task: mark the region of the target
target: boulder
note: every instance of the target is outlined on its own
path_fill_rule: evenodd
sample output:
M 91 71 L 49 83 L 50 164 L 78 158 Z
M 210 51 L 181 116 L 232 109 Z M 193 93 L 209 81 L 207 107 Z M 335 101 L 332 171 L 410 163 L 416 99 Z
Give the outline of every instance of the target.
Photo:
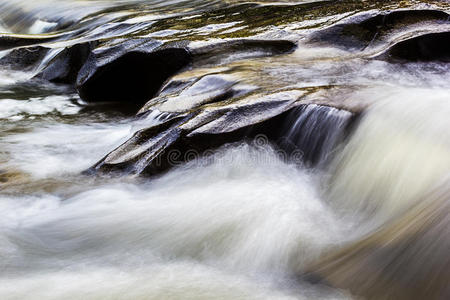
M 391 47 L 381 55 L 376 58 L 383 59 L 393 62 L 429 62 L 433 61 L 450 62 L 450 32 L 441 32 L 437 33 L 432 33 L 418 36 L 399 42 Z
M 90 102 L 124 102 L 132 104 L 143 104 L 155 95 L 168 78 L 188 65 L 192 59 L 190 54 L 183 43 L 165 45 L 159 41 L 147 39 L 140 39 L 136 40 L 129 40 L 112 46 L 104 45 L 92 51 L 78 74 L 76 86 L 80 96 L 83 100 Z
M 195 110 L 171 115 L 160 124 L 137 131 L 132 138 L 107 155 L 85 173 L 90 174 L 98 173 L 109 174 L 113 173 L 130 174 L 156 175 L 170 168 L 200 156 L 207 150 L 214 149 L 226 143 L 234 142 L 261 134 L 265 134 L 268 139 L 276 136 L 277 130 L 281 125 L 282 119 L 282 114 L 299 105 L 297 101 L 302 93 L 298 91 L 288 91 L 259 97 L 251 97 L 203 105 Z
M 323 45 L 330 45 L 352 51 L 361 51 L 380 42 L 386 43 L 395 40 L 399 39 L 404 35 L 412 35 L 421 34 L 425 31 L 433 32 L 445 26 L 450 27 L 450 15 L 444 11 L 434 10 L 398 10 L 390 12 L 364 13 L 350 18 L 328 28 L 319 31 L 312 34 L 309 41 Z
M 37 67 L 40 63 L 46 56 L 50 49 L 45 47 L 39 46 L 32 47 L 25 47 L 12 50 L 10 52 L 0 59 L 0 65 L 5 68 L 16 70 L 25 71 L 30 71 Z
M 244 59 L 287 54 L 295 50 L 296 46 L 294 42 L 287 40 L 264 40 L 242 39 L 240 40 L 234 40 L 198 47 L 190 47 L 190 51 L 192 54 L 196 65 L 216 65 Z
M 79 70 L 80 70 L 86 61 L 90 53 L 91 49 L 91 43 L 83 43 L 81 44 L 76 44 L 72 46 L 65 48 L 57 54 L 54 58 L 47 62 L 45 67 L 35 77 L 57 83 L 74 84 L 78 75 Z
M 88 174 L 128 174 L 153 176 L 193 159 L 200 157 L 225 144 L 257 138 L 263 138 L 262 143 L 271 143 L 284 151 L 279 154 L 285 154 L 297 161 L 303 159 L 312 165 L 319 162 L 317 154 L 326 157 L 341 137 L 330 136 L 330 131 L 339 125 L 339 136 L 349 129 L 349 124 L 355 120 L 353 113 L 345 112 L 339 117 L 329 111 L 345 111 L 314 104 L 314 99 L 308 99 L 305 91 L 289 90 L 263 94 L 258 93 L 254 94 L 252 89 L 247 89 L 227 77 L 211 74 L 194 80 L 174 81 L 166 86 L 158 97 L 148 102 L 138 115 L 144 124 L 146 119 L 151 125 L 137 131 L 130 139 L 107 155 L 85 173 Z M 282 130 L 295 122 L 294 117 L 305 119 L 295 135 L 290 136 Z M 316 136 L 306 137 L 293 148 L 291 143 L 287 148 L 286 137 L 293 138 L 312 133 Z M 209 84 L 210 88 L 203 88 Z

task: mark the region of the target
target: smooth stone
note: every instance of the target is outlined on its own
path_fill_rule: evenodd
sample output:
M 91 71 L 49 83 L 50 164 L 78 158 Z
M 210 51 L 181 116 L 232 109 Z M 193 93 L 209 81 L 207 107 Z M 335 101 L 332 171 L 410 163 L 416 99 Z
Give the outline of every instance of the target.
M 142 104 L 146 102 L 156 94 L 167 79 L 191 63 L 191 54 L 185 49 L 183 44 L 176 44 L 166 45 L 154 40 L 144 39 L 142 40 L 129 40 L 112 47 L 104 46 L 93 50 L 78 74 L 76 86 L 81 98 L 88 102 L 123 102 L 133 104 Z
M 78 73 L 86 61 L 90 53 L 91 49 L 91 43 L 84 43 L 80 44 L 76 44 L 72 46 L 65 48 L 52 59 L 50 60 L 40 73 L 36 75 L 36 77 L 56 83 L 60 83 L 71 84 L 75 83 Z
M 446 62 L 450 62 L 450 32 L 443 32 L 439 33 L 433 33 L 422 35 L 409 39 L 400 42 L 391 47 L 381 55 L 376 58 L 378 59 L 384 59 L 393 62 L 429 62 L 433 61 Z
M 35 45 L 43 43 L 52 41 L 59 37 L 58 35 L 28 35 L 6 34 L 0 34 L 0 50 L 7 50 L 20 47 L 27 46 Z
M 10 52 L 0 59 L 0 65 L 6 68 L 21 71 L 30 71 L 34 69 L 46 56 L 50 49 L 40 46 L 35 46 L 33 47 L 25 47 L 12 50 Z
M 241 40 L 233 40 L 205 46 L 192 48 L 190 50 L 193 56 L 194 62 L 197 65 L 217 65 L 239 60 L 253 58 L 286 54 L 293 52 L 297 47 L 294 42 L 287 40 L 265 40 L 243 39 Z
M 434 10 L 399 10 L 385 13 L 364 13 L 348 19 L 342 22 L 312 34 L 310 38 L 310 42 L 326 45 L 331 45 L 351 51 L 361 51 L 374 44 L 376 44 L 380 41 L 387 41 L 391 35 L 395 38 L 398 33 L 418 30 L 422 32 L 425 28 L 433 31 L 440 27 L 446 25 L 450 27 L 450 15 L 444 11 Z
M 215 105 L 206 105 L 188 113 L 174 115 L 161 124 L 140 130 L 129 140 L 107 155 L 85 173 L 88 174 L 133 174 L 156 175 L 196 157 L 208 150 L 214 149 L 228 143 L 234 142 L 253 137 L 259 134 L 264 134 L 268 139 L 275 138 L 283 120 L 282 114 L 299 105 L 297 101 L 303 93 L 298 91 L 287 91 L 260 97 L 249 97 L 230 103 L 223 103 Z

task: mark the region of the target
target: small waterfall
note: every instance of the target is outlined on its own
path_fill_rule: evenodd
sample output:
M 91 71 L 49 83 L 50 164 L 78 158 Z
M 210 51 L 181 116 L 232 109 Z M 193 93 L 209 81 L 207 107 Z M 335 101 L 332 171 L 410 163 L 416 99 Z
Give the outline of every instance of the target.
M 287 118 L 286 125 L 282 135 L 283 137 L 280 143 L 281 147 L 290 153 L 296 152 L 301 153 L 304 162 L 307 165 L 323 166 L 329 159 L 338 145 L 342 142 L 345 136 L 348 126 L 351 122 L 353 114 L 350 112 L 331 107 L 319 105 L 311 104 L 309 105 L 303 105 L 293 110 Z

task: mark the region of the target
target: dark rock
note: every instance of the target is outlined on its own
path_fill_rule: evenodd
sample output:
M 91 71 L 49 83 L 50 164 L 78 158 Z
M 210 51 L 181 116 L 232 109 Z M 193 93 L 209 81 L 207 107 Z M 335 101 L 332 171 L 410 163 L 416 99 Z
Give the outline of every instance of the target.
M 288 41 L 241 40 L 222 43 L 196 48 L 190 47 L 187 42 L 164 44 L 162 42 L 150 39 L 134 39 L 121 42 L 111 45 L 104 45 L 92 51 L 77 77 L 77 88 L 82 99 L 89 102 L 124 102 L 132 104 L 142 104 L 155 96 L 167 79 L 193 62 L 197 64 L 216 64 L 246 58 L 281 54 L 291 52 L 295 47 L 295 43 Z
M 78 73 L 86 61 L 90 53 L 91 49 L 91 43 L 83 43 L 71 46 L 64 49 L 59 53 L 52 60 L 48 62 L 46 67 L 37 75 L 37 77 L 56 83 L 60 83 L 71 84 L 75 83 Z
M 428 62 L 433 61 L 450 62 L 450 32 L 443 32 L 439 33 L 432 33 L 423 35 L 402 41 L 394 45 L 381 55 L 376 58 L 380 59 L 385 59 L 392 62 Z
M 92 174 L 98 173 L 105 174 L 117 173 L 122 174 L 133 174 L 156 175 L 168 169 L 198 157 L 225 144 L 253 138 L 262 135 L 265 144 L 271 142 L 287 152 L 282 153 L 290 155 L 293 149 L 286 149 L 283 128 L 291 124 L 293 114 L 298 116 L 309 109 L 300 108 L 309 106 L 299 99 L 304 93 L 294 90 L 264 95 L 254 95 L 235 97 L 212 103 L 196 103 L 194 108 L 177 111 L 164 111 L 164 102 L 163 98 L 156 102 L 152 101 L 141 111 L 140 118 L 152 117 L 161 121 L 159 124 L 137 131 L 132 138 L 113 151 L 85 173 Z M 307 115 L 306 118 L 315 118 L 308 123 L 308 128 L 298 128 L 297 135 L 308 134 L 317 136 L 304 139 L 296 150 L 301 152 L 301 157 L 293 157 L 297 159 L 310 160 L 311 165 L 316 162 L 316 153 L 325 156 L 324 152 L 331 151 L 352 120 L 352 113 L 316 105 L 312 105 L 311 110 L 317 113 Z M 334 130 L 337 125 L 341 127 L 337 137 L 326 130 Z M 197 81 L 215 79 L 215 75 L 208 75 Z M 187 88 L 181 90 L 180 94 L 196 85 L 191 83 Z M 339 111 L 338 115 L 329 114 L 330 109 Z M 155 117 L 155 113 L 160 114 L 161 118 Z
M 333 45 L 348 50 L 363 50 L 372 44 L 376 43 L 381 40 L 385 40 L 388 36 L 398 32 L 417 29 L 418 28 L 422 30 L 430 25 L 430 30 L 435 30 L 435 26 L 450 25 L 450 15 L 445 12 L 437 10 L 399 10 L 393 12 L 374 14 L 372 13 L 359 15 L 343 22 L 326 29 L 318 31 L 311 36 L 310 41 L 321 44 Z
M 0 65 L 7 68 L 15 70 L 29 71 L 36 67 L 42 60 L 46 55 L 50 49 L 44 47 L 38 46 L 34 47 L 27 47 L 15 49 L 10 52 L 5 56 L 0 59 Z
M 160 42 L 146 39 L 144 40 L 131 40 L 112 47 L 104 46 L 93 50 L 78 75 L 77 82 L 77 87 L 80 97 L 84 100 L 90 102 L 126 102 L 132 104 L 143 104 L 156 94 L 166 80 L 191 62 L 191 56 L 188 50 L 181 44 L 164 45 Z
M 34 35 L 24 35 L 4 34 L 0 34 L 0 50 L 7 50 L 20 47 L 27 46 L 35 45 L 43 43 L 52 41 L 58 37 L 57 35 L 42 36 Z
M 254 40 L 244 39 L 242 40 L 237 40 L 220 43 L 192 49 L 191 52 L 194 58 L 194 62 L 197 64 L 219 64 L 244 59 L 259 57 L 279 55 L 289 53 L 295 50 L 296 44 L 287 40 Z
M 224 102 L 220 104 L 203 106 L 195 111 L 172 116 L 161 124 L 139 131 L 129 140 L 108 155 L 86 172 L 90 174 L 97 173 L 110 173 L 155 175 L 200 155 L 205 151 L 216 148 L 224 144 L 241 140 L 245 138 L 250 138 L 258 134 L 264 134 L 269 138 L 275 137 L 283 119 L 281 115 L 298 105 L 298 97 L 302 94 L 297 91 L 288 91 L 260 97 L 251 97 L 237 100 L 231 103 Z

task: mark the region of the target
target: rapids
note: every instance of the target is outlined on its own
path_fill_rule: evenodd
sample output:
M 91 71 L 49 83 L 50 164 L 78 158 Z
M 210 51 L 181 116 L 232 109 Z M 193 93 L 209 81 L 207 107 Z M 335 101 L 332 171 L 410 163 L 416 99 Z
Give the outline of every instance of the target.
M 284 1 L 178 0 L 163 1 L 125 0 L 38 0 L 32 1 L 0 0 L 0 35 L 43 39 L 41 43 L 50 48 L 41 61 L 27 70 L 0 68 L 0 289 L 0 299 L 359 299 L 360 294 L 369 299 L 447 299 L 450 263 L 449 253 L 450 119 L 449 63 L 439 62 L 414 62 L 398 64 L 370 59 L 385 50 L 382 45 L 361 55 L 328 45 L 311 45 L 306 38 L 312 31 L 328 27 L 351 15 L 383 8 L 439 8 L 448 12 L 448 4 L 437 1 L 371 1 L 369 6 L 349 0 L 341 7 L 333 1 Z M 136 116 L 136 110 L 117 103 L 85 103 L 70 86 L 31 80 L 63 47 L 99 39 L 124 39 L 147 37 L 168 41 L 190 40 L 196 45 L 238 37 L 293 40 L 298 48 L 290 54 L 275 56 L 226 56 L 219 62 L 185 69 L 174 77 L 174 82 L 194 82 L 191 90 L 171 95 L 169 83 L 161 91 L 167 99 L 159 108 Z M 89 176 L 82 173 L 142 129 L 160 125 L 172 117 L 171 112 L 183 111 L 231 93 L 237 97 L 260 97 L 288 91 L 302 96 L 303 104 L 289 111 L 278 129 L 278 140 L 258 137 L 226 144 L 156 176 Z M 404 292 L 413 281 L 421 289 Z M 13 50 L 1 48 L 0 59 Z

